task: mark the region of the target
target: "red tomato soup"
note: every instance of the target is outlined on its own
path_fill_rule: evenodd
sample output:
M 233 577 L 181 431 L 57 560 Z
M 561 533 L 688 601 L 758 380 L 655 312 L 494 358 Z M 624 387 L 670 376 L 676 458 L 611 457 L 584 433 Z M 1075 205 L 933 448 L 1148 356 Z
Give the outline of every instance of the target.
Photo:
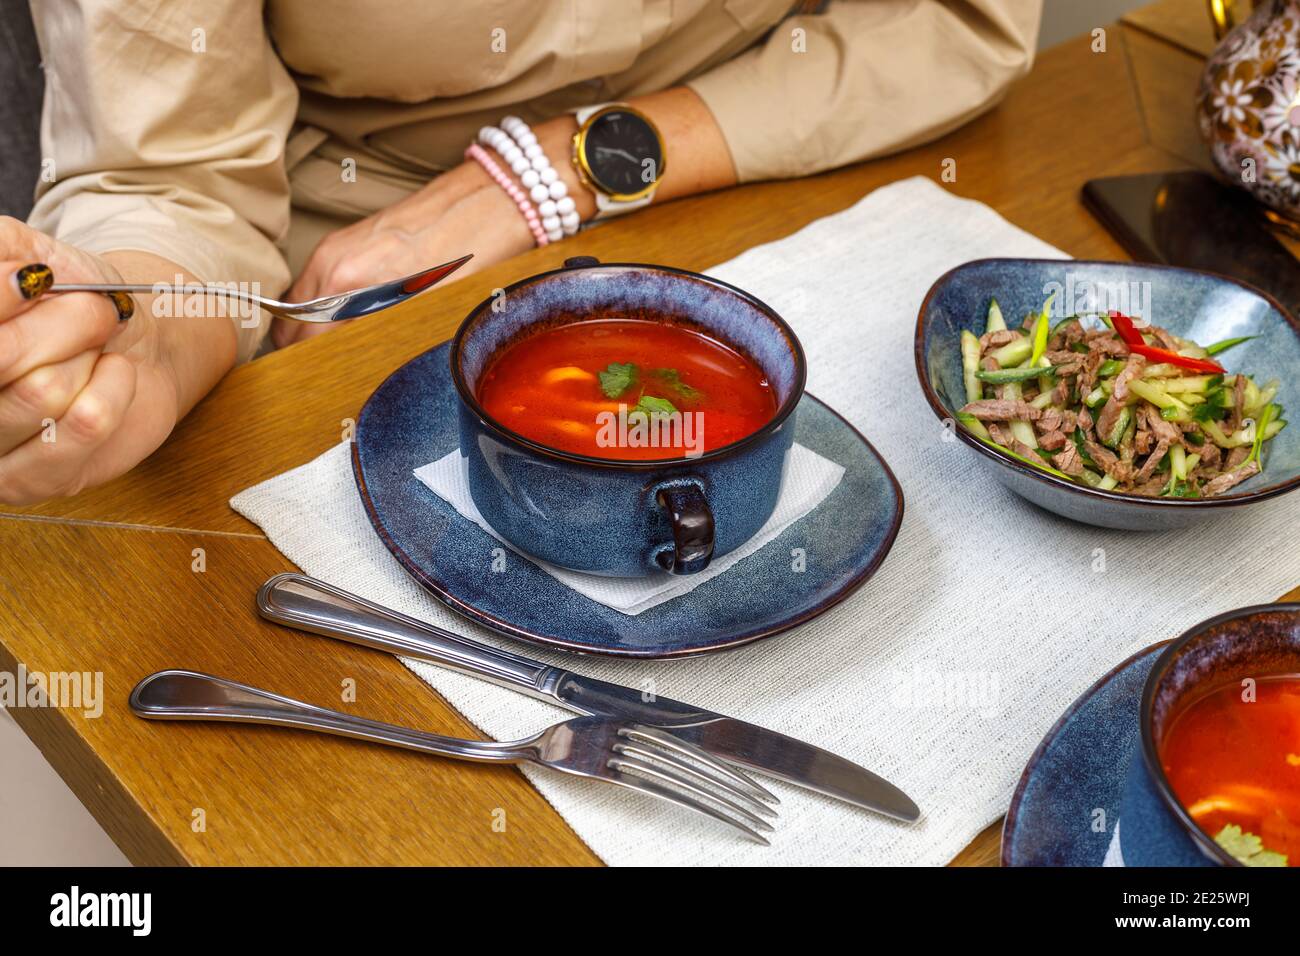
M 1233 847 L 1249 855 L 1257 849 L 1286 856 L 1288 866 L 1300 866 L 1300 675 L 1261 677 L 1255 685 L 1253 703 L 1242 699 L 1246 689 L 1238 684 L 1227 685 L 1198 698 L 1176 715 L 1161 745 L 1161 761 L 1174 793 L 1200 827 L 1233 854 Z M 1225 827 L 1240 827 L 1241 837 L 1232 831 L 1221 837 Z
M 751 435 L 774 417 L 778 401 L 762 369 L 737 351 L 705 335 L 682 327 L 644 320 L 600 319 L 548 328 L 509 345 L 493 358 L 478 384 L 478 401 L 493 419 L 530 440 L 562 451 L 615 460 L 646 460 L 692 457 Z

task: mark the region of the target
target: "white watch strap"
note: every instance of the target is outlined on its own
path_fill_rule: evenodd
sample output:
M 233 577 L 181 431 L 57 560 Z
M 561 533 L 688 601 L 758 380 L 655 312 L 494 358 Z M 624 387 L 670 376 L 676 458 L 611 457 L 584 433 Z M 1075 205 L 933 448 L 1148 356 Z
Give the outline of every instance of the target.
M 653 188 L 648 194 L 636 200 L 624 201 L 616 200 L 600 191 L 595 192 L 597 211 L 593 218 L 593 221 L 609 218 L 639 209 L 649 205 L 653 199 L 654 191 Z
M 615 200 L 592 184 L 588 186 L 594 194 L 597 210 L 592 221 L 609 218 L 639 209 L 650 204 L 653 199 L 656 189 L 651 189 L 648 194 L 638 199 L 629 201 Z M 608 107 L 622 105 L 615 102 L 606 102 L 583 107 L 573 110 L 577 123 L 582 126 L 596 113 Z
M 578 108 L 572 111 L 580 127 L 585 124 L 588 119 L 596 113 L 609 106 L 616 105 L 612 102 L 606 102 Z

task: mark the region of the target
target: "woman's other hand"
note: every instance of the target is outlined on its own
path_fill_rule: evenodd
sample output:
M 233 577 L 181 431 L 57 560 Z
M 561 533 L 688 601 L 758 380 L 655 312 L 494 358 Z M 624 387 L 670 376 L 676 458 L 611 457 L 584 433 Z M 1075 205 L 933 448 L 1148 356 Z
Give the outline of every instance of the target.
M 532 248 L 535 239 L 513 201 L 475 162 L 469 162 L 441 176 L 407 199 L 322 239 L 287 296 L 289 301 L 300 302 L 399 278 L 473 252 L 474 258 L 455 274 L 457 279 Z M 334 324 L 310 324 L 276 319 L 272 329 L 273 342 L 279 348 L 333 328 Z
M 452 278 L 457 279 L 534 247 L 533 235 L 512 199 L 476 162 L 469 161 L 439 177 L 402 202 L 323 238 L 289 293 L 289 300 L 299 302 L 405 276 L 472 252 L 475 257 Z M 656 191 L 656 202 L 735 185 L 736 176 L 728 148 L 710 111 L 693 91 L 679 86 L 629 101 L 652 119 L 663 136 L 673 163 L 667 165 Z M 596 213 L 595 195 L 580 182 L 570 160 L 571 143 L 578 126 L 573 116 L 565 114 L 532 127 L 537 139 L 573 198 L 581 221 L 589 222 Z M 277 348 L 335 327 L 331 324 L 314 325 L 276 320 L 272 333 Z

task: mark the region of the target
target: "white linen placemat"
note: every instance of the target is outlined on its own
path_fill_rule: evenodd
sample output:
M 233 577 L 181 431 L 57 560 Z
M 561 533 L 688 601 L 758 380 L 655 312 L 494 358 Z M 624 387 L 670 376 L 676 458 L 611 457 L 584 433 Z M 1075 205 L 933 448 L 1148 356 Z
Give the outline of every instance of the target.
M 799 444 L 794 444 L 787 454 L 780 496 L 773 514 L 756 535 L 739 548 L 713 561 L 704 572 L 683 576 L 662 572 L 641 578 L 605 577 L 563 569 L 542 561 L 529 559 L 563 583 L 594 601 L 632 616 L 685 594 L 727 570 L 777 537 L 791 524 L 808 514 L 832 492 L 843 477 L 844 467 Z M 479 513 L 470 495 L 463 462 L 458 449 L 414 471 L 416 478 L 454 507 L 458 513 L 498 539 L 502 540 Z
M 709 271 L 765 299 L 792 323 L 809 357 L 809 389 L 860 428 L 889 462 L 905 491 L 905 518 L 891 555 L 855 596 L 793 632 L 720 655 L 659 663 L 569 657 L 539 650 L 529 655 L 634 687 L 650 680 L 658 693 L 753 721 L 831 749 L 896 782 L 920 804 L 923 820 L 908 827 L 777 782 L 782 814 L 770 848 L 755 846 L 710 821 L 616 788 L 537 770 L 527 774 L 587 844 L 610 864 L 943 864 L 1005 810 L 1023 765 L 1042 735 L 1077 694 L 1130 652 L 1230 608 L 1275 599 L 1300 577 L 1300 550 L 1294 546 L 1300 494 L 1255 504 L 1198 527 L 1165 533 L 1121 533 L 1073 523 L 1038 509 L 989 480 L 965 445 L 950 440 L 921 396 L 912 361 L 917 307 L 934 279 L 961 262 L 988 256 L 1059 257 L 1063 254 L 1008 223 L 984 205 L 954 197 L 929 180 L 914 178 L 877 190 L 852 207 Z M 508 643 L 452 615 L 405 575 L 371 529 L 354 487 L 345 444 L 312 462 L 243 492 L 231 501 L 303 570 L 393 608 L 492 643 Z M 414 662 L 408 665 L 492 738 L 509 739 L 533 733 L 565 712 L 480 681 Z M 1079 827 L 1107 846 L 1111 833 L 1093 833 L 1091 817 Z

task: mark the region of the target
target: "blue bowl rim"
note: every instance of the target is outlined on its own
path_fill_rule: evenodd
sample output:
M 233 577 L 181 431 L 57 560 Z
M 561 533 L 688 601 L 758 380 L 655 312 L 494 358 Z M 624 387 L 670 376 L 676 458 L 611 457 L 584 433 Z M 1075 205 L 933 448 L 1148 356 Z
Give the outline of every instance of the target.
M 1300 474 L 1274 484 L 1239 493 L 1200 499 L 1157 498 L 1097 489 L 1058 478 L 1040 469 L 1022 463 L 1009 455 L 983 443 L 960 426 L 952 429 L 960 440 L 983 455 L 1048 485 L 1102 502 L 1122 501 L 1150 508 L 1168 508 L 1201 509 L 1239 506 L 1276 496 L 1300 488 Z M 941 422 L 953 419 L 931 385 L 927 371 L 924 350 L 925 321 L 934 294 L 955 274 L 973 266 L 997 263 L 1090 266 L 1115 266 L 1158 270 L 1210 277 L 1235 284 L 1263 299 L 1282 315 L 1299 339 L 1300 323 L 1274 298 L 1264 291 L 1238 279 L 1204 270 L 1187 269 L 1164 264 L 1070 259 L 1037 259 L 1006 257 L 989 257 L 965 262 L 947 271 L 935 281 L 925 295 L 919 310 L 914 340 L 914 358 L 918 380 L 927 401 Z
M 691 467 L 730 456 L 762 441 L 777 431 L 794 412 L 805 391 L 807 375 L 806 355 L 793 329 L 776 310 L 749 292 L 722 280 L 692 271 L 663 265 L 629 262 L 600 262 L 593 259 L 525 277 L 490 295 L 470 310 L 453 337 L 449 354 L 452 379 L 460 400 L 473 415 L 500 440 L 531 453 L 571 463 L 621 471 L 644 472 L 675 465 Z M 477 318 L 495 302 L 498 296 L 560 276 L 589 269 L 608 269 L 613 268 L 664 273 L 719 288 L 739 298 L 771 319 L 784 338 L 795 364 L 795 377 L 790 393 L 771 419 L 753 433 L 695 457 L 680 456 L 654 460 L 626 460 L 602 458 L 563 451 L 529 439 L 493 419 L 480 404 L 465 380 L 460 359 L 464 340 Z
M 1243 865 L 1224 850 L 1203 830 L 1197 825 L 1175 795 L 1162 767 L 1151 725 L 1151 717 L 1157 685 L 1183 647 L 1197 639 L 1228 623 L 1262 614 L 1288 612 L 1300 615 L 1300 602 L 1275 602 L 1248 606 L 1228 611 L 1198 623 L 1173 640 L 1153 665 L 1145 683 L 1139 709 L 1140 745 L 1145 767 L 1157 793 L 1168 810 L 1204 854 L 1224 866 L 1239 866 Z
M 1105 673 L 1076 698 L 1043 736 L 1027 762 L 1009 803 L 1001 834 L 1000 865 L 1006 867 L 1012 866 L 1012 848 L 1018 812 L 1023 803 L 1026 789 L 1038 765 L 1055 739 L 1086 703 L 1119 674 L 1156 649 L 1165 647 L 1173 642 L 1171 638 L 1147 646 L 1135 652 Z

